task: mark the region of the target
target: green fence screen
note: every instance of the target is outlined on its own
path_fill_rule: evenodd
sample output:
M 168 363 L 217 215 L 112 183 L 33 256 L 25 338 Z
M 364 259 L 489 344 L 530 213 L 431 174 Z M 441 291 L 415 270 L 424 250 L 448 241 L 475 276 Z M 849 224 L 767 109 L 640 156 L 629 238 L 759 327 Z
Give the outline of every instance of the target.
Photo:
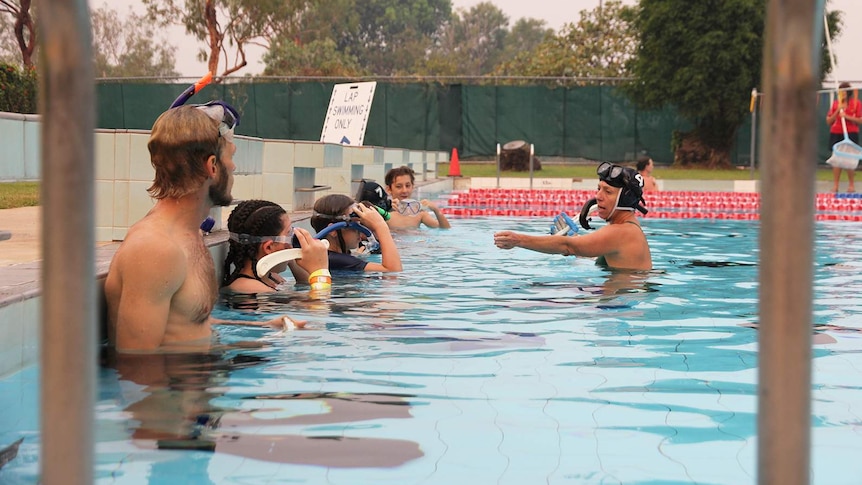
M 449 152 L 457 147 L 462 157 L 493 157 L 498 146 L 517 139 L 534 144 L 537 156 L 619 161 L 631 161 L 641 154 L 648 154 L 659 163 L 668 164 L 672 161 L 671 140 L 674 130 L 687 131 L 692 127 L 671 108 L 655 111 L 639 110 L 614 87 L 481 86 L 453 84 L 417 83 L 410 84 L 378 82 L 365 137 L 366 145 Z M 237 107 L 243 117 L 236 133 L 265 138 L 300 140 L 319 140 L 334 82 L 271 82 L 254 80 L 250 81 L 208 86 L 192 101 L 200 103 L 213 99 L 223 99 Z M 137 83 L 105 83 L 97 85 L 98 127 L 110 129 L 150 129 L 156 118 L 187 85 L 177 84 Z M 739 128 L 732 156 L 734 164 L 747 166 L 751 160 L 751 119 Z M 828 95 L 821 95 L 818 104 L 819 163 L 824 162 L 832 150 L 828 145 L 828 128 L 823 121 L 829 105 Z

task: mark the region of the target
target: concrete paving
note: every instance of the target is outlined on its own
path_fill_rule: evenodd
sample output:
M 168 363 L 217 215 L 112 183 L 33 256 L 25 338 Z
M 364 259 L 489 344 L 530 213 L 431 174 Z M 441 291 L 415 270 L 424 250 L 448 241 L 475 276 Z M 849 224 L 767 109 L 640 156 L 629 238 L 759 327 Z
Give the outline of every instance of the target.
M 41 259 L 41 206 L 0 210 L 0 232 L 7 231 L 11 235 L 8 239 L 0 241 L 0 266 L 7 266 L 13 264 Z

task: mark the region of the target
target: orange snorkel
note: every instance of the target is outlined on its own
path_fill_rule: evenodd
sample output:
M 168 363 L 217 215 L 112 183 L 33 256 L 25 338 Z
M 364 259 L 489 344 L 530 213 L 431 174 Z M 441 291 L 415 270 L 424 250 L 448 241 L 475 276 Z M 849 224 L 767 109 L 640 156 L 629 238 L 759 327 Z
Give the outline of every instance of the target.
M 204 76 L 181 93 L 174 101 L 169 108 L 175 108 L 184 104 L 195 94 L 212 81 L 212 72 L 207 72 Z

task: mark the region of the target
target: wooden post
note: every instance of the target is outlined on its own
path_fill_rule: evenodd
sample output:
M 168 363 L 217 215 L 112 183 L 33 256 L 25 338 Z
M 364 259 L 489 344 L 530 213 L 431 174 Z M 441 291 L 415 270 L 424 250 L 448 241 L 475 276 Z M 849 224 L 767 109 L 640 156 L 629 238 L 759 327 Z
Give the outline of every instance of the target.
M 763 69 L 762 136 L 760 163 L 762 192 L 760 254 L 760 288 L 758 423 L 758 483 L 763 484 L 808 485 L 810 477 L 812 282 L 814 219 L 814 193 L 817 123 L 815 106 L 819 75 L 821 40 L 817 28 L 824 13 L 822 0 L 816 7 L 817 0 L 771 0 L 768 5 Z M 793 228 L 794 237 L 787 237 L 789 228 Z
M 42 114 L 42 170 L 41 199 L 43 210 L 41 286 L 42 290 L 41 369 L 41 484 L 81 485 L 93 483 L 93 414 L 96 374 L 96 314 L 94 187 L 94 139 L 95 117 L 89 9 L 85 1 L 39 0 L 40 70 L 40 90 L 39 107 Z

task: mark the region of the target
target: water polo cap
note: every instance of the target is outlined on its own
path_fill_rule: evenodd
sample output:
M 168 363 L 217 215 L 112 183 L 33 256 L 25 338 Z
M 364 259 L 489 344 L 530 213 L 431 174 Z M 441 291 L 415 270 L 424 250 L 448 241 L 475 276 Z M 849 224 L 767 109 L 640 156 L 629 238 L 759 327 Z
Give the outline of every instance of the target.
M 597 167 L 597 173 L 599 180 L 604 182 L 611 186 L 622 189 L 619 191 L 615 205 L 611 213 L 616 210 L 625 210 L 632 211 L 637 210 L 644 214 L 648 212 L 644 206 L 645 202 L 643 196 L 644 179 L 635 169 L 614 164 L 608 162 L 604 162 Z
M 370 180 L 364 179 L 360 181 L 356 197 L 353 199 L 357 202 L 368 202 L 388 212 L 392 212 L 392 202 L 389 195 L 382 186 Z

